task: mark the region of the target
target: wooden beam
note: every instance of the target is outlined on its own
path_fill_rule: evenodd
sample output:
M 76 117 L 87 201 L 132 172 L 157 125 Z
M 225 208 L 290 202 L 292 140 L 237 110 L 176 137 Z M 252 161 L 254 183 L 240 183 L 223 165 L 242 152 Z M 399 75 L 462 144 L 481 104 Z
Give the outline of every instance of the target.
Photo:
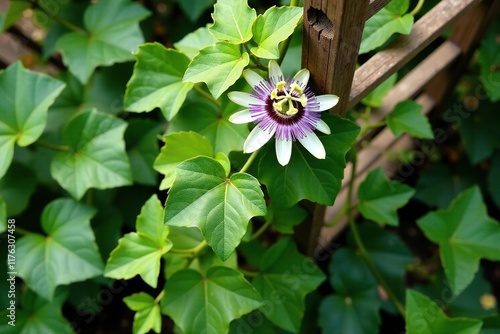
M 443 33 L 444 30 L 454 22 L 469 9 L 478 4 L 481 0 L 444 0 L 439 3 L 419 20 L 415 24 L 410 35 L 406 36 L 400 36 L 385 49 L 377 53 L 356 71 L 353 82 L 350 95 L 349 108 L 358 103 L 376 87 L 397 71 Z
M 370 0 L 367 18 L 368 19 L 374 15 L 390 2 L 392 0 Z

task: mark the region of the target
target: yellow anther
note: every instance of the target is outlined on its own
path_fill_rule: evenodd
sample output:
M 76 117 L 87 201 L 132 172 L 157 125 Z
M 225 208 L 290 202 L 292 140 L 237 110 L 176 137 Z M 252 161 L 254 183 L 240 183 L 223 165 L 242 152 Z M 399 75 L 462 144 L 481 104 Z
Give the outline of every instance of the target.
M 282 100 L 273 103 L 273 106 L 276 111 L 281 112 L 283 109 L 283 104 L 287 101 L 284 99 L 280 99 Z
M 271 97 L 272 99 L 276 99 L 278 96 L 278 94 L 277 96 L 278 92 L 276 88 L 271 92 Z
M 303 94 L 298 98 L 294 98 L 294 100 L 298 102 L 304 107 L 306 106 L 308 100 L 305 94 Z
M 291 91 L 292 92 L 297 92 L 298 94 L 302 94 L 303 92 L 303 90 L 301 86 L 295 82 L 290 85 Z
M 286 84 L 286 82 L 285 81 L 281 81 L 277 83 L 276 86 L 277 89 L 280 90 L 284 89 L 284 88 Z
M 286 112 L 287 115 L 290 116 L 295 115 L 298 111 L 298 109 L 293 105 L 293 101 L 289 100 L 289 108 Z

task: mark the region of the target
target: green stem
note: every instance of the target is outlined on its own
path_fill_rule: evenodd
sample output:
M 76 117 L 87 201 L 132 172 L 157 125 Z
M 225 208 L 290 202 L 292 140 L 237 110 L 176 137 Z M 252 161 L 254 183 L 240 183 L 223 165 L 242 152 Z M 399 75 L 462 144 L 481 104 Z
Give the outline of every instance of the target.
M 58 151 L 62 151 L 66 152 L 70 150 L 70 146 L 52 144 L 41 140 L 38 140 L 35 142 L 38 146 L 43 147 L 52 150 Z
M 34 233 L 32 232 L 27 230 L 20 227 L 17 227 L 16 225 L 15 232 L 16 234 L 23 235 L 28 235 Z
M 422 8 L 425 2 L 425 0 L 419 0 L 416 6 L 410 13 L 412 16 L 416 16 L 418 13 Z
M 239 172 L 241 173 L 245 173 L 251 165 L 257 156 L 259 151 L 259 150 L 255 151 L 250 155 L 250 156 L 247 161 L 244 165 Z
M 196 91 L 207 99 L 215 104 L 220 107 L 221 106 L 221 102 L 213 97 L 212 95 L 208 93 L 200 87 L 196 85 L 193 86 L 194 90 Z
M 48 17 L 59 23 L 69 29 L 75 32 L 84 34 L 84 35 L 88 36 L 92 35 L 89 32 L 81 28 L 62 18 L 55 13 L 52 12 L 47 9 L 37 0 L 36 0 L 32 2 L 32 4 L 34 9 L 38 9 L 45 13 Z
M 271 221 L 266 221 L 255 233 L 251 235 L 250 240 L 251 241 L 256 239 L 271 225 Z
M 239 271 L 245 276 L 250 277 L 254 277 L 258 275 L 258 272 L 249 271 L 242 268 L 238 268 Z
M 330 220 L 324 223 L 325 226 L 334 226 L 344 217 L 345 217 L 349 209 L 352 210 L 356 208 L 357 207 L 357 203 L 352 204 L 352 206 L 349 206 L 348 203 L 345 203 L 344 205 L 336 215 Z
M 361 130 L 360 131 L 359 137 L 362 137 L 367 132 L 372 129 L 374 129 L 385 126 L 386 124 L 386 122 L 384 121 L 380 121 L 378 122 L 365 124 Z
M 286 40 L 281 43 L 279 50 L 280 57 L 279 58 L 277 61 L 277 62 L 280 66 L 282 62 L 290 45 L 293 34 L 286 39 Z M 295 7 L 299 5 L 299 0 L 290 0 L 290 7 Z
M 169 253 L 184 254 L 192 254 L 193 257 L 197 256 L 200 251 L 204 249 L 207 245 L 207 244 L 206 240 L 203 240 L 196 246 L 192 248 L 188 249 L 170 249 Z
M 166 290 L 162 290 L 159 294 L 155 299 L 154 301 L 156 305 L 157 304 L 160 302 L 164 295 L 165 291 Z
M 358 248 L 363 258 L 369 269 L 380 285 L 382 286 L 392 302 L 404 319 L 406 312 L 403 304 L 399 300 L 378 270 L 372 261 L 366 248 L 365 247 L 358 230 L 356 223 L 354 219 L 353 210 L 347 210 L 349 225 L 355 241 Z M 352 194 L 354 186 L 354 182 L 356 175 L 356 160 L 354 160 L 352 164 L 352 171 L 351 178 L 349 184 L 347 201 L 350 209 L 352 206 Z

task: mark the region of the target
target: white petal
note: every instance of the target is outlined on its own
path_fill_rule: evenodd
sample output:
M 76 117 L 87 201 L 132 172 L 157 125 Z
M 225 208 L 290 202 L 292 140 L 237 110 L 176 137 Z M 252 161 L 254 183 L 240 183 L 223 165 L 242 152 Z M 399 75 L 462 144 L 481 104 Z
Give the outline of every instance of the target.
M 248 69 L 247 69 L 243 71 L 243 75 L 245 79 L 252 88 L 259 85 L 260 83 L 261 82 L 265 80 L 260 76 L 260 75 L 253 71 Z
M 234 91 L 229 93 L 228 94 L 228 98 L 233 102 L 239 105 L 246 107 L 250 107 L 251 104 L 264 104 L 264 102 L 254 97 L 250 94 L 244 92 Z
M 316 129 L 321 132 L 327 134 L 331 134 L 331 131 L 328 125 L 323 120 L 319 120 L 317 124 L 317 125 Z
M 281 69 L 277 62 L 273 60 L 270 60 L 269 63 L 269 78 L 275 77 L 274 78 L 276 83 L 279 81 L 284 80 L 283 74 Z M 281 76 L 281 80 L 280 78 Z
M 295 80 L 300 82 L 302 84 L 303 88 L 307 85 L 310 75 L 310 74 L 309 70 L 305 69 L 301 69 L 299 72 L 298 71 L 294 77 Z
M 320 106 L 318 111 L 323 111 L 328 110 L 335 106 L 338 102 L 339 101 L 339 97 L 335 95 L 322 95 L 316 97 L 317 101 L 319 102 Z
M 247 109 L 240 111 L 233 114 L 229 117 L 229 121 L 235 124 L 243 124 L 251 122 L 253 122 L 253 118 L 251 114 L 248 109 Z
M 326 153 L 323 145 L 317 136 L 313 133 L 309 133 L 307 137 L 302 138 L 298 138 L 299 142 L 315 157 L 319 159 L 325 159 L 326 155 Z
M 257 125 L 250 133 L 246 139 L 244 143 L 244 153 L 251 153 L 259 149 L 271 139 L 277 129 L 275 128 L 270 132 L 267 130 L 263 130 Z
M 282 166 L 284 166 L 288 164 L 290 160 L 292 151 L 292 141 L 282 140 L 278 140 L 277 138 L 276 143 L 276 153 L 278 161 Z

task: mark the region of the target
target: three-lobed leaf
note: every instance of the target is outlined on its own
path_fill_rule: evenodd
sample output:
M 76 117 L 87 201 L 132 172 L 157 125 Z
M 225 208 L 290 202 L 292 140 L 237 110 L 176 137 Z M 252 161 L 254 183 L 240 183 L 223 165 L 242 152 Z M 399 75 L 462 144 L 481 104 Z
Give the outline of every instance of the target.
M 14 153 L 14 147 L 16 143 L 22 147 L 28 146 L 36 141 L 42 134 L 46 125 L 47 119 L 47 111 L 50 105 L 54 104 L 55 99 L 61 92 L 65 86 L 64 83 L 42 74 L 30 71 L 25 69 L 19 61 L 0 72 L 0 123 L 0 178 L 5 174 L 12 160 Z
M 56 45 L 57 49 L 61 50 L 64 62 L 70 70 L 82 83 L 86 83 L 97 66 L 108 66 L 118 62 L 133 61 L 132 51 L 145 41 L 144 40 L 138 22 L 148 16 L 149 12 L 141 6 L 128 0 L 109 0 L 98 2 L 88 7 L 84 14 L 84 26 L 87 32 L 69 32 L 60 37 Z
M 69 151 L 60 153 L 53 158 L 51 165 L 51 174 L 57 182 L 75 198 L 80 199 L 89 188 L 103 189 L 132 184 L 132 175 L 128 158 L 125 151 L 125 144 L 123 138 L 124 132 L 127 125 L 123 120 L 107 114 L 93 110 L 78 114 L 69 121 L 63 132 L 63 141 L 69 147 Z
M 210 141 L 199 133 L 189 131 L 191 132 L 175 132 L 165 136 L 164 141 L 165 143 L 156 159 L 154 163 L 154 168 L 159 172 L 165 176 L 164 180 L 161 182 L 160 189 L 163 190 L 171 187 L 175 178 L 175 170 L 178 165 L 186 160 L 200 155 L 205 156 L 213 156 L 213 149 Z
M 89 221 L 95 213 L 95 209 L 70 199 L 58 199 L 48 204 L 42 212 L 41 225 L 47 236 L 34 233 L 26 235 L 18 241 L 16 255 L 24 260 L 17 263 L 18 272 L 28 286 L 45 299 L 51 300 L 57 286 L 85 280 L 102 274 L 103 263 L 99 254 L 92 229 Z
M 111 253 L 104 271 L 105 276 L 117 279 L 129 279 L 139 274 L 146 283 L 155 288 L 157 284 L 160 268 L 161 257 L 172 247 L 172 242 L 167 239 L 169 228 L 163 224 L 163 208 L 156 195 L 153 195 L 144 205 L 139 216 L 137 217 L 136 226 L 137 232 L 132 232 L 127 234 L 120 239 L 118 245 Z
M 254 55 L 260 58 L 271 59 L 277 59 L 280 57 L 278 45 L 290 36 L 291 36 L 298 24 L 302 18 L 303 9 L 300 7 L 276 7 L 274 6 L 266 10 L 266 11 L 263 15 L 259 15 L 253 25 L 253 39 L 258 45 L 250 50 Z
M 274 145 L 270 145 L 259 164 L 259 178 L 267 187 L 272 200 L 279 202 L 281 206 L 288 207 L 293 205 L 301 200 L 305 199 L 325 205 L 331 205 L 339 192 L 346 164 L 345 156 L 355 141 L 359 132 L 359 127 L 351 121 L 332 115 L 322 115 L 323 120 L 329 125 L 332 135 L 318 135 L 326 150 L 326 159 L 322 160 L 316 159 L 300 145 L 294 145 L 290 162 L 284 168 L 277 162 Z
M 259 264 L 259 272 L 252 282 L 253 286 L 257 289 L 265 301 L 263 306 L 259 309 L 271 322 L 291 332 L 298 332 L 305 309 L 305 298 L 307 294 L 315 290 L 325 279 L 323 272 L 310 260 L 299 253 L 292 239 L 288 238 L 279 241 L 265 252 Z
M 478 334 L 482 326 L 482 321 L 478 319 L 462 318 L 448 318 L 441 308 L 427 297 L 413 290 L 408 289 L 406 293 L 406 332 L 409 334 L 424 334 L 445 333 L 468 334 Z
M 156 333 L 161 333 L 161 323 L 162 325 L 161 317 L 160 306 L 152 296 L 144 292 L 141 292 L 128 296 L 123 299 L 124 303 L 132 310 L 136 312 L 134 316 L 133 329 L 133 334 L 144 334 L 149 333 L 151 329 Z
M 371 18 L 366 21 L 362 36 L 362 40 L 359 53 L 362 54 L 373 50 L 381 46 L 390 39 L 391 36 L 396 33 L 405 34 L 409 34 L 413 26 L 414 18 L 412 14 L 405 14 L 408 10 L 409 4 L 409 0 L 392 0 L 392 1 Z
M 206 83 L 211 93 L 215 98 L 219 98 L 224 92 L 240 78 L 245 67 L 249 64 L 250 58 L 247 52 L 241 53 L 240 46 L 224 42 L 218 42 L 200 50 L 200 51 L 193 59 L 183 77 L 183 82 L 189 82 L 193 83 L 204 82 Z
M 156 43 L 147 43 L 140 46 L 138 51 L 135 55 L 136 61 L 134 72 L 127 85 L 124 100 L 124 108 L 128 111 L 139 112 L 150 111 L 157 107 L 160 108 L 164 116 L 167 120 L 171 120 L 177 113 L 186 98 L 187 94 L 194 85 L 190 82 L 181 82 L 190 61 L 188 57 L 181 53 L 175 50 L 165 48 L 162 44 Z
M 361 184 L 358 191 L 359 202 L 358 207 L 362 215 L 366 218 L 381 224 L 388 224 L 396 227 L 399 223 L 397 214 L 397 209 L 403 207 L 408 202 L 415 192 L 411 187 L 396 181 L 388 180 L 385 176 L 382 168 L 377 168 L 369 173 L 366 178 Z
M 460 194 L 450 205 L 448 209 L 432 212 L 419 219 L 417 223 L 428 239 L 440 245 L 440 258 L 453 293 L 458 295 L 470 284 L 479 268 L 479 259 L 484 258 L 492 260 L 500 260 L 500 227 L 498 222 L 488 216 L 479 187 L 475 186 Z
M 256 11 L 248 6 L 247 0 L 218 0 L 214 7 L 214 12 L 212 15 L 214 22 L 209 28 L 212 34 L 220 41 L 226 41 L 233 44 L 241 44 L 248 41 L 252 38 L 252 26 L 256 18 Z
M 262 305 L 262 298 L 252 285 L 247 281 L 239 271 L 225 267 L 213 267 L 204 275 L 192 269 L 186 269 L 173 274 L 167 282 L 165 288 L 165 295 L 161 302 L 162 313 L 169 315 L 184 333 L 206 333 L 215 334 L 228 332 L 230 322 L 255 309 Z
M 423 107 L 419 104 L 413 101 L 403 101 L 396 105 L 392 113 L 387 116 L 386 121 L 388 126 L 396 137 L 400 136 L 403 133 L 407 133 L 413 137 L 423 139 L 433 139 L 434 135 L 430 124 L 426 116 L 421 113 Z
M 217 160 L 204 156 L 200 156 L 185 161 L 176 167 L 176 176 L 165 205 L 165 224 L 173 226 L 195 227 L 199 228 L 207 242 L 222 260 L 227 260 L 241 240 L 247 229 L 249 219 L 255 216 L 263 216 L 267 212 L 263 194 L 258 180 L 249 174 L 241 173 L 235 173 L 228 177 L 224 168 Z

